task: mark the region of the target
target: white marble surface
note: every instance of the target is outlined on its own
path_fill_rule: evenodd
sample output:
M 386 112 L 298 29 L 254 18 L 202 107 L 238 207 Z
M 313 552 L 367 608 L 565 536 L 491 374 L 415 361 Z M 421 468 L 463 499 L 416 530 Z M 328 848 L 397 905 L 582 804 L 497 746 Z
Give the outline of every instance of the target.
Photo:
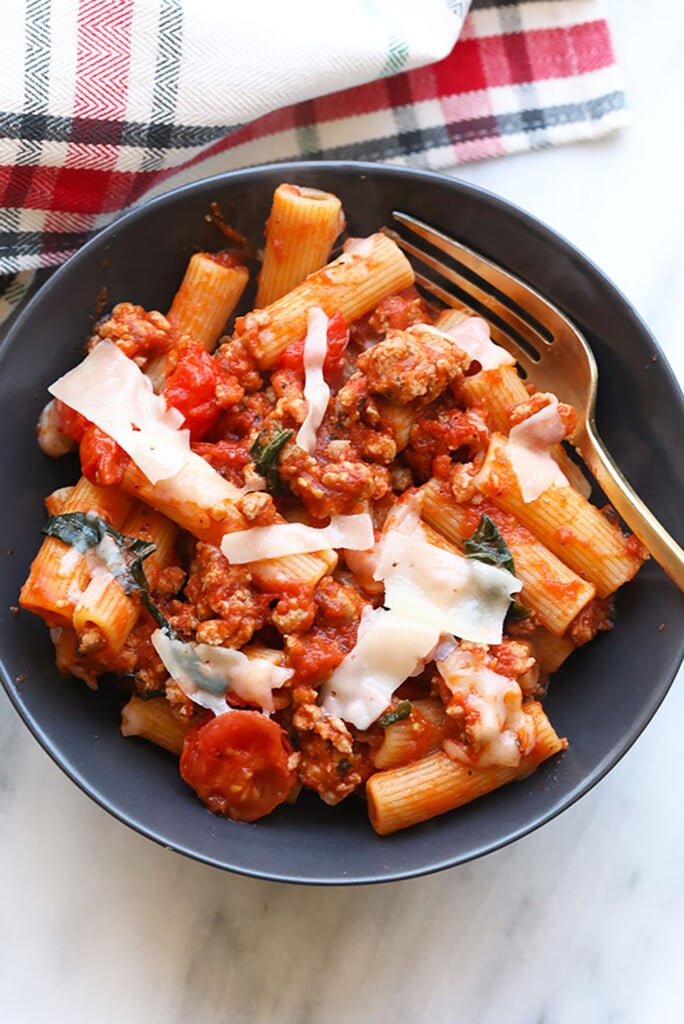
M 161 849 L 108 817 L 59 772 L 20 723 L 3 694 L 0 703 L 0 1021 L 9 1024 L 97 1021 L 101 1024 L 174 1024 L 178 1022 L 293 1022 L 297 1024 L 357 1024 L 358 1020 L 484 1024 L 640 1024 L 684 1021 L 684 891 L 681 867 L 684 844 L 684 782 L 680 751 L 684 690 L 681 674 L 662 708 L 635 747 L 598 787 L 554 822 L 516 844 L 472 864 L 419 880 L 358 889 L 306 889 L 223 874 Z M 673 0 L 646 6 L 637 0 L 614 0 L 608 6 L 634 118 L 630 128 L 611 140 L 471 166 L 460 176 L 492 189 L 536 213 L 586 251 L 616 281 L 655 331 L 679 376 L 684 380 L 679 287 L 684 279 L 681 103 L 684 96 L 684 10 Z

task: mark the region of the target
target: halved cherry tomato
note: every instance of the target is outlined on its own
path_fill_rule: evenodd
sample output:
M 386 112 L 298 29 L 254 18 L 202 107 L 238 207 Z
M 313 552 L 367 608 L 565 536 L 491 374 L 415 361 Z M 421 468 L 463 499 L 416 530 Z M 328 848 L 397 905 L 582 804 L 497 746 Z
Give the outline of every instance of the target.
M 209 809 L 237 821 L 251 822 L 269 813 L 285 799 L 296 781 L 296 772 L 287 766 L 291 749 L 284 730 L 274 721 L 257 711 L 236 709 L 216 717 L 190 730 L 186 735 L 180 762 L 181 776 L 194 790 Z
M 327 330 L 327 353 L 323 367 L 323 371 L 326 382 L 330 385 L 334 385 L 344 362 L 344 356 L 349 340 L 349 330 L 341 313 L 338 311 L 330 317 Z M 304 371 L 303 365 L 304 339 L 289 344 L 280 356 L 280 367 L 297 371 L 303 375 Z
M 166 381 L 162 392 L 167 404 L 179 410 L 185 417 L 184 427 L 190 430 L 192 441 L 201 439 L 214 424 L 220 413 L 220 409 L 216 395 L 217 386 L 222 382 L 217 363 L 201 344 L 192 342 L 186 344 L 176 366 Z
M 80 442 L 87 427 L 89 422 L 84 416 L 62 402 L 58 399 L 54 399 L 54 405 L 56 417 L 56 422 L 58 430 L 67 437 L 78 443 Z

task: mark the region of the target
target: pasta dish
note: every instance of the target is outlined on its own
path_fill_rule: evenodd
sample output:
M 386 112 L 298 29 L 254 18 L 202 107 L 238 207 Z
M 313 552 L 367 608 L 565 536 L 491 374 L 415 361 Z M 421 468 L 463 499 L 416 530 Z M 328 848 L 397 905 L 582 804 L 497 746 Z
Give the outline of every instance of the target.
M 180 774 L 209 810 L 237 821 L 253 822 L 310 789 L 331 806 L 351 796 L 365 798 L 371 825 L 381 836 L 424 821 L 526 776 L 566 747 L 543 710 L 549 679 L 575 649 L 613 626 L 615 592 L 636 573 L 647 555 L 636 538 L 624 534 L 613 510 L 590 503 L 591 484 L 567 445 L 577 422 L 573 408 L 523 381 L 510 354 L 492 341 L 487 322 L 466 308 L 438 308 L 416 289 L 413 268 L 399 247 L 382 230 L 366 238 L 348 238 L 333 259 L 334 247 L 346 228 L 340 199 L 323 191 L 282 183 L 275 191 L 257 275 L 243 238 L 221 253 L 195 252 L 166 314 L 121 302 L 95 324 L 82 362 L 53 383 L 37 429 L 40 446 L 52 458 L 79 449 L 81 477 L 48 496 L 44 535 L 19 601 L 49 626 L 59 672 L 95 689 L 105 680 L 121 690 L 121 733 L 158 744 L 179 758 Z

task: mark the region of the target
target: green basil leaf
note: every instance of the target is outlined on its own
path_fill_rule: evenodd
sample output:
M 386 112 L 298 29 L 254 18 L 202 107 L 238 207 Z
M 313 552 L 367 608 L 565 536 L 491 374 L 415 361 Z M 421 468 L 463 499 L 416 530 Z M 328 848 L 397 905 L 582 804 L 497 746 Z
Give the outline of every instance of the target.
M 127 595 L 138 594 L 142 603 L 160 627 L 173 635 L 169 623 L 151 599 L 148 581 L 141 563 L 156 550 L 154 543 L 124 535 L 93 512 L 72 512 L 49 517 L 42 531 L 46 535 L 55 537 L 84 554 L 89 550 L 96 550 L 107 537 L 115 544 L 115 553 L 100 549 L 98 555 L 108 570 L 120 584 Z
M 277 464 L 283 447 L 292 435 L 293 431 L 289 429 L 276 428 L 274 433 L 272 428 L 266 428 L 259 433 L 249 450 L 249 454 L 254 461 L 256 471 L 265 479 L 268 492 L 275 496 L 282 494 L 282 487 Z
M 506 543 L 495 523 L 487 515 L 482 514 L 477 530 L 465 542 L 465 554 L 467 558 L 475 559 L 496 567 L 504 569 L 515 575 L 513 559 Z
M 506 618 L 508 622 L 517 622 L 524 621 L 530 618 L 532 614 L 532 610 L 521 602 L 519 599 L 513 599 L 507 613 Z
M 410 700 L 405 700 L 397 704 L 395 708 L 381 716 L 378 720 L 378 724 L 384 728 L 390 725 L 403 720 L 409 717 L 412 711 L 412 704 Z

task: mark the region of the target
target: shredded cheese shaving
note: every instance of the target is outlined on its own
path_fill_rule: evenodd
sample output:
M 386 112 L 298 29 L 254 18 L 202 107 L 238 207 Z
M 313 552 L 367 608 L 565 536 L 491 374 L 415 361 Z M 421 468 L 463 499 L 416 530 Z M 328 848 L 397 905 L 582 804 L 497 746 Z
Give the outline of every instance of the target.
M 326 412 L 330 395 L 330 390 L 324 378 L 323 367 L 327 352 L 327 336 L 328 318 L 321 308 L 313 307 L 308 310 L 307 323 L 307 332 L 304 344 L 304 363 L 305 377 L 304 394 L 307 404 L 307 414 L 296 436 L 296 443 L 309 454 L 313 454 L 316 445 L 317 433 Z
M 111 341 L 103 339 L 80 364 L 52 384 L 48 389 L 52 395 L 96 425 L 113 439 L 130 457 L 153 485 L 181 475 L 185 495 L 210 495 L 213 504 L 225 499 L 236 500 L 243 492 L 222 478 L 206 461 L 190 449 L 189 431 L 181 427 L 185 417 L 179 411 L 166 405 L 164 399 L 153 391 L 151 383 L 134 361 L 130 359 Z
M 344 548 L 356 550 L 366 550 L 374 545 L 374 535 L 372 519 L 367 513 L 346 516 L 342 515 L 332 516 L 329 526 L 317 528 L 298 523 L 286 522 L 263 527 L 256 527 L 224 535 L 221 544 L 221 551 L 231 564 L 244 564 L 255 561 L 320 551 L 330 548 Z
M 508 457 L 519 483 L 523 500 L 527 503 L 535 500 L 551 486 L 568 486 L 567 479 L 551 455 L 551 447 L 563 440 L 565 433 L 565 426 L 559 412 L 555 398 L 551 403 L 512 428 L 509 433 L 508 449 Z

